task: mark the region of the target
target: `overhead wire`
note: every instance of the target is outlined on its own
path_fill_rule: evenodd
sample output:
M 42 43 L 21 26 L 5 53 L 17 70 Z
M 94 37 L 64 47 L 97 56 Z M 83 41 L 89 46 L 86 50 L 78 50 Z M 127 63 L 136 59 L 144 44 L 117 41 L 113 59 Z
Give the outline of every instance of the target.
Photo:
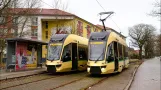
M 110 18 L 111 20 L 117 27 L 120 31 L 121 34 L 121 29 L 119 27 L 114 21 L 114 20 L 111 19 L 113 18 Z M 106 12 L 105 8 L 100 4 L 98 0 L 96 0 L 96 1 L 105 12 Z
M 41 2 L 51 7 L 52 8 L 54 7 L 50 5 L 42 0 L 40 0 Z

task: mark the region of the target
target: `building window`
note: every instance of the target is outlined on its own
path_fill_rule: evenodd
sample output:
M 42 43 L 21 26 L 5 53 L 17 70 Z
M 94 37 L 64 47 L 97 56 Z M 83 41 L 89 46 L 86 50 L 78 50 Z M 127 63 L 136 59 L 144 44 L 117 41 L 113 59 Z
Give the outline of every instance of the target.
M 6 35 L 8 32 L 8 30 L 3 28 L 0 28 L 0 37 L 2 35 Z
M 35 26 L 39 25 L 38 24 L 38 18 L 36 17 L 30 18 L 32 19 L 31 22 L 32 20 L 32 25 Z
M 77 26 L 78 35 L 81 36 L 82 36 L 83 30 L 83 23 L 80 21 L 78 21 Z
M 91 32 L 91 28 L 88 24 L 86 28 L 87 30 L 87 36 L 89 39 L 89 36 Z
M 32 30 L 32 36 L 37 36 L 37 28 L 33 29 Z
M 48 21 L 46 21 L 45 24 L 45 28 L 48 29 Z
M 46 39 L 48 39 L 48 31 L 45 31 Z
M 13 29 L 11 29 L 11 33 L 15 33 L 15 30 Z
M 16 25 L 18 24 L 18 17 L 13 17 L 13 24 Z
M 1 16 L 0 17 L 0 24 L 4 24 L 5 22 L 5 17 Z
M 98 32 L 98 29 L 96 27 L 94 31 L 97 32 Z

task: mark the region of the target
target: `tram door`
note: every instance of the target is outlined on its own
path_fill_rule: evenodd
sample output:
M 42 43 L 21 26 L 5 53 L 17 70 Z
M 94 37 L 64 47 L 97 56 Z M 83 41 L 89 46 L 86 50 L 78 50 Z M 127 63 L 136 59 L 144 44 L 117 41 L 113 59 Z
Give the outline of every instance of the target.
M 119 57 L 118 59 L 118 46 L 117 42 L 114 42 L 114 50 L 115 62 L 115 67 L 114 71 L 117 71 L 118 69 L 119 64 L 118 66 L 119 63 L 118 62 Z
M 72 43 L 72 70 L 77 70 L 78 66 L 78 58 L 77 55 L 78 57 L 77 52 L 77 43 Z

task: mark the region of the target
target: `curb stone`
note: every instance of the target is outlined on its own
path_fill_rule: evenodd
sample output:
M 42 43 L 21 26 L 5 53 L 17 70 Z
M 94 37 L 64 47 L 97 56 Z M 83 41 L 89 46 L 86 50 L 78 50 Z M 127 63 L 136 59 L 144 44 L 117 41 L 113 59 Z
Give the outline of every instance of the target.
M 0 81 L 3 81 L 4 80 L 17 78 L 30 76 L 40 74 L 44 72 L 46 70 L 38 70 L 36 71 L 29 71 L 16 73 L 12 73 L 11 75 L 9 74 L 5 74 L 1 76 L 0 77 Z
M 140 65 L 144 62 L 140 62 L 142 63 L 140 64 L 137 66 L 136 66 L 134 71 L 132 75 L 132 77 L 127 85 L 124 89 L 125 90 L 129 90 L 132 83 L 134 79 L 136 73 Z

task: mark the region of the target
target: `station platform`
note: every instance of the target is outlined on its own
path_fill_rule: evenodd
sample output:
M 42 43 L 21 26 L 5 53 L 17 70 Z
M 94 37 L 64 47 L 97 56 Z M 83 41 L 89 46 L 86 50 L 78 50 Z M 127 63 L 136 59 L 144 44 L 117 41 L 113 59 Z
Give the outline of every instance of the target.
M 33 74 L 38 74 L 46 72 L 46 67 L 44 66 L 41 68 L 39 68 L 39 67 L 35 69 L 33 69 L 22 71 L 17 71 L 11 72 L 4 70 L 6 69 L 1 69 L 0 72 L 0 82 L 2 80 L 14 78 L 26 76 L 35 75 Z

